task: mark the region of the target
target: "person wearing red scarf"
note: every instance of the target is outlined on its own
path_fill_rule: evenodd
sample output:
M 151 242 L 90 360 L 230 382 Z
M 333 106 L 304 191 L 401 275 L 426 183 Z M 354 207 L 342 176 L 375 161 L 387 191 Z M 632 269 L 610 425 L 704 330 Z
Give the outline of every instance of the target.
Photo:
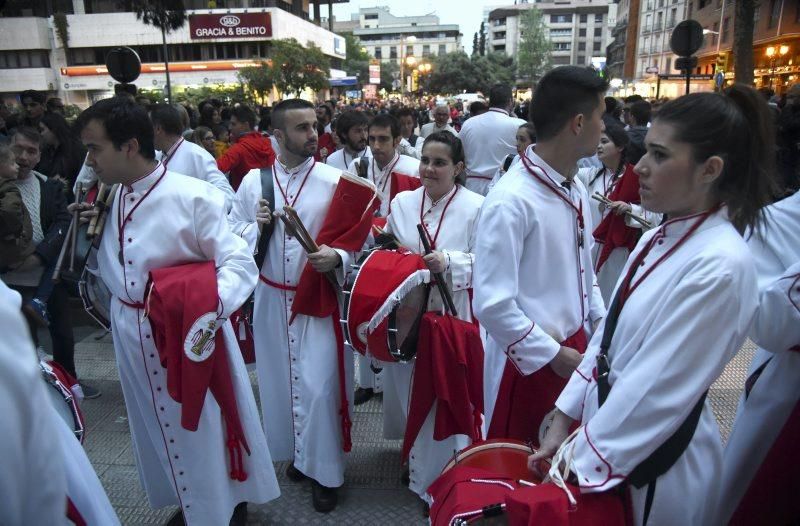
M 272 166 L 275 160 L 275 155 L 270 140 L 255 130 L 256 122 L 256 116 L 252 109 L 244 105 L 240 105 L 232 109 L 230 136 L 236 140 L 227 151 L 216 161 L 220 171 L 228 175 L 233 191 L 237 190 L 243 178 L 251 169 L 268 167 Z

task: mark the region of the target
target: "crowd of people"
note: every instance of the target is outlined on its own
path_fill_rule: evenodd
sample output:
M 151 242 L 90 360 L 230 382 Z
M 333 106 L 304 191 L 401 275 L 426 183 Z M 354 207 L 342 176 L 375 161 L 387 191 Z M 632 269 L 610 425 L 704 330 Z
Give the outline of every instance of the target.
M 35 360 L 48 360 L 36 333 L 47 328 L 52 336 L 52 360 L 76 380 L 69 302 L 75 284 L 58 277 L 73 228 L 101 225 L 75 282 L 96 276 L 111 298 L 106 306 L 141 484 L 152 507 L 179 506 L 169 524 L 245 524 L 248 503 L 266 503 L 281 495 L 272 462 L 288 460 L 287 477 L 310 484 L 314 509 L 323 514 L 336 508 L 351 449 L 352 407 L 381 394 L 384 438 L 403 439 L 404 481 L 437 525 L 446 499 L 474 499 L 450 504 L 450 509 L 484 509 L 479 484 L 523 487 L 500 474 L 446 479 L 441 471 L 460 452 L 490 439 L 531 445 L 530 474 L 549 479 L 579 509 L 584 495 L 602 493 L 626 510 L 624 520 L 608 510 L 607 524 L 788 524 L 798 520 L 795 442 L 800 436 L 799 355 L 800 157 L 800 84 L 779 105 L 750 87 L 735 85 L 720 93 L 696 93 L 668 101 L 608 97 L 606 81 L 587 68 L 563 66 L 544 75 L 530 100 L 520 107 L 507 84 L 493 85 L 485 102 L 355 103 L 287 99 L 263 109 L 211 99 L 198 105 L 154 103 L 123 88 L 116 97 L 97 102 L 68 123 L 60 100 L 30 90 L 19 94 L 23 111 L 0 122 L 1 325 L 12 338 L 0 344 L 0 398 L 9 418 L 0 435 L 12 450 L 0 479 L 0 506 L 10 524 L 62 524 L 65 513 L 75 523 L 112 524 L 119 521 L 79 444 L 64 433 L 64 420 L 33 405 L 44 389 L 33 380 Z M 758 345 L 730 439 L 724 449 L 707 391 L 748 337 Z M 71 445 L 44 465 L 25 456 L 57 435 Z M 536 496 L 527 506 L 506 508 L 517 520 L 536 520 Z M 100 397 L 98 389 L 75 380 L 77 396 Z M 257 371 L 260 415 L 247 370 Z M 91 200 L 105 187 L 113 188 L 104 207 Z M 478 485 L 473 492 L 452 492 L 450 484 Z

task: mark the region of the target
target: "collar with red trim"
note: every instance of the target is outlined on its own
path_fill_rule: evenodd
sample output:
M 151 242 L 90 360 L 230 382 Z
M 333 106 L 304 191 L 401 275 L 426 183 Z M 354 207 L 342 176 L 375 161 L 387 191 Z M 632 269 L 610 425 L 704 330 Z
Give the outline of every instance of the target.
M 147 174 L 139 178 L 127 185 L 125 187 L 128 192 L 143 193 L 147 191 L 155 182 L 159 180 L 164 168 L 161 162 L 157 162 L 153 170 Z
M 669 239 L 682 237 L 693 224 L 695 219 L 709 211 L 704 211 L 691 215 L 670 219 L 661 225 L 661 232 L 664 237 Z M 729 220 L 727 206 L 722 205 L 719 209 L 712 212 L 706 221 L 698 227 L 698 231 L 702 231 L 730 221 Z

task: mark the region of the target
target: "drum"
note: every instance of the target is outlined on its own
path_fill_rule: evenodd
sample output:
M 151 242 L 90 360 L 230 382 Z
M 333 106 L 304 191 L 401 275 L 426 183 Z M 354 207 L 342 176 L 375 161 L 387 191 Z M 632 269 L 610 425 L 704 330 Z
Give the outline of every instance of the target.
M 400 250 L 372 250 L 358 261 L 344 287 L 344 307 L 341 322 L 346 342 L 363 355 L 370 355 L 378 360 L 389 362 L 402 362 L 410 360 L 415 356 L 418 326 L 427 306 L 430 273 L 420 255 Z
M 461 466 L 482 469 L 507 476 L 516 480 L 525 480 L 537 484 L 542 481 L 528 469 L 527 462 L 528 456 L 535 452 L 531 447 L 518 441 L 507 439 L 494 439 L 474 444 L 457 453 L 455 457 L 444 467 L 442 474 L 457 466 Z
M 110 316 L 111 293 L 100 278 L 85 268 L 78 283 L 78 291 L 85 310 L 101 327 L 107 331 L 111 331 Z
M 44 380 L 47 385 L 47 392 L 54 408 L 59 415 L 73 431 L 79 442 L 84 443 L 85 429 L 83 415 L 72 387 L 77 385 L 77 381 L 58 364 L 51 361 L 40 361 L 40 366 Z

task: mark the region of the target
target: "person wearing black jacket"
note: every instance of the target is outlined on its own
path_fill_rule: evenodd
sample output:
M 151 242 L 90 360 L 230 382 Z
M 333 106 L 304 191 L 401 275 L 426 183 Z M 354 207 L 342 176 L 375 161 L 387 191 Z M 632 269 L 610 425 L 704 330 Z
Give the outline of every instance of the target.
M 63 184 L 56 180 L 49 179 L 32 169 L 40 160 L 41 135 L 36 129 L 28 127 L 18 127 L 12 138 L 12 146 L 19 168 L 17 183 L 23 202 L 31 217 L 33 236 L 37 248 L 18 267 L 0 276 L 5 283 L 21 293 L 25 302 L 30 299 L 48 268 L 52 269 L 58 257 L 66 236 L 70 221 Z M 74 339 L 66 289 L 60 284 L 54 286 L 47 305 L 50 318 L 49 330 L 53 344 L 53 359 L 77 378 L 74 361 Z M 99 397 L 99 391 L 81 383 L 86 398 Z M 38 346 L 36 326 L 31 322 L 31 333 Z

